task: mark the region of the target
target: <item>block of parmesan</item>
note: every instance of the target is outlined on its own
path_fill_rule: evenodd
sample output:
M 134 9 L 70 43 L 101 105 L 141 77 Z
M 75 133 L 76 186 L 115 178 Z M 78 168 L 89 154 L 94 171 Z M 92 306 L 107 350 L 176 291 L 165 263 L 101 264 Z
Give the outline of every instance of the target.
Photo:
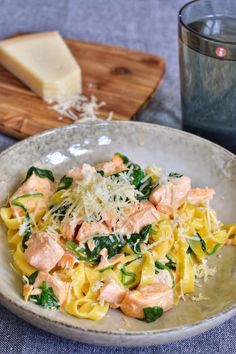
M 39 33 L 20 36 L 0 41 L 0 63 L 41 97 L 46 100 L 55 100 L 69 97 L 77 95 L 81 93 L 81 70 L 69 49 L 63 39 L 58 32 L 48 32 L 46 33 Z

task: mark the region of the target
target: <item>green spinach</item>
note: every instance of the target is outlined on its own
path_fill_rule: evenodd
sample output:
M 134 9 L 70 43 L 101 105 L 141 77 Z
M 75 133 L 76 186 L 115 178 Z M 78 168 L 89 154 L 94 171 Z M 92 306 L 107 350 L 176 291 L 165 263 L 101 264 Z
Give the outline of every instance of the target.
M 208 256 L 210 256 L 214 254 L 218 249 L 221 245 L 220 244 L 216 244 L 212 250 L 213 251 L 208 252 L 210 251 L 207 251 L 206 243 L 205 242 L 202 237 L 201 237 L 199 233 L 196 233 L 196 235 L 193 235 L 198 237 L 201 244 L 202 249 L 204 253 Z
M 122 159 L 123 163 L 127 165 L 130 161 L 128 157 L 118 152 L 116 153 L 115 154 L 115 155 L 120 157 Z
M 168 263 L 164 264 L 170 268 L 172 270 L 176 270 L 176 263 L 168 256 L 165 257 L 168 259 Z
M 131 174 L 130 172 L 129 177 L 129 179 L 131 184 L 135 186 L 135 189 L 141 192 L 141 194 L 137 195 L 137 199 L 140 200 L 148 199 L 154 187 L 153 185 L 152 178 L 150 177 L 143 182 L 144 178 L 148 175 L 141 169 L 140 165 L 132 163 L 126 156 L 121 154 L 122 153 L 116 153 L 115 155 L 119 156 L 127 166 L 129 168 L 121 173 L 125 173 L 128 174 L 132 168 Z M 115 174 L 115 176 L 119 176 L 119 172 L 118 174 Z
M 193 252 L 192 248 L 189 246 L 186 252 L 188 254 L 192 254 Z
M 75 253 L 78 258 L 78 259 L 90 262 L 91 263 L 98 263 L 100 259 L 100 253 L 102 249 L 106 248 L 108 252 L 108 258 L 110 258 L 115 255 L 119 253 L 124 245 L 124 243 L 120 240 L 119 236 L 115 234 L 110 234 L 112 235 L 102 236 L 94 236 L 93 240 L 95 244 L 95 248 L 91 251 L 86 244 L 84 248 L 78 247 L 80 246 L 72 241 L 67 241 L 66 245 L 67 249 L 71 250 L 74 254 Z
M 27 208 L 22 204 L 19 200 L 23 199 L 27 197 L 41 196 L 44 194 L 40 193 L 34 193 L 30 194 L 25 194 L 16 198 L 10 202 L 12 203 L 12 204 L 21 208 L 25 213 L 25 220 L 24 218 L 25 230 L 23 235 L 22 246 L 24 251 L 27 247 L 26 243 L 29 239 L 31 235 L 32 231 L 31 224 L 31 220 L 30 215 Z
M 98 263 L 100 259 L 100 253 L 103 248 L 107 249 L 108 253 L 108 258 L 110 258 L 121 252 L 123 247 L 128 244 L 134 252 L 134 253 L 139 254 L 141 253 L 140 243 L 147 241 L 147 238 L 151 228 L 151 223 L 142 229 L 139 233 L 131 234 L 129 238 L 127 237 L 123 240 L 121 240 L 118 234 L 112 234 L 105 236 L 98 236 L 98 235 L 93 238 L 95 245 L 94 249 L 91 251 L 86 244 L 83 248 L 71 240 L 67 241 L 66 246 L 67 249 L 72 251 L 78 258 L 79 260 L 83 260 L 92 263 Z
M 60 307 L 60 305 L 59 301 L 54 292 L 52 288 L 47 285 L 46 281 L 43 281 L 40 287 L 41 291 L 42 292 L 38 295 L 32 295 L 28 298 L 31 300 L 32 300 L 42 307 L 51 309 Z
M 97 170 L 96 172 L 102 176 L 104 176 L 104 171 L 102 170 Z
M 155 264 L 155 269 L 158 274 L 159 272 L 159 270 L 167 270 L 169 273 L 171 277 L 172 283 L 172 288 L 174 287 L 175 283 L 175 281 L 174 276 L 172 271 L 167 265 L 162 263 L 158 261 L 156 261 Z
M 61 191 L 60 190 L 71 188 L 69 187 L 71 186 L 73 182 L 73 178 L 68 176 L 64 175 L 61 179 L 57 188 L 57 191 Z
M 169 178 L 179 178 L 183 177 L 183 175 L 175 172 L 171 172 L 170 174 L 169 172 Z
M 147 242 L 147 238 L 151 229 L 152 225 L 151 224 L 147 224 L 140 232 L 141 233 L 135 233 L 131 234 L 129 238 L 127 238 L 126 243 L 130 246 L 134 253 L 139 254 L 141 253 L 140 243 Z
M 148 307 L 143 309 L 145 317 L 144 316 L 143 321 L 147 322 L 148 323 L 152 322 L 156 320 L 161 317 L 163 313 L 163 309 L 161 307 L 157 306 L 153 307 Z
M 27 180 L 34 172 L 38 177 L 43 178 L 47 178 L 53 182 L 55 181 L 55 179 L 52 172 L 50 170 L 42 169 L 38 168 L 34 166 L 31 166 L 27 172 L 26 179 L 24 180 Z
M 29 282 L 29 284 L 33 285 L 38 275 L 39 271 L 37 271 L 33 272 L 30 276 L 27 277 Z
M 130 285 L 134 283 L 136 279 L 136 274 L 134 272 L 128 271 L 126 269 L 124 264 L 120 269 L 122 275 L 121 280 L 122 284 L 125 286 L 126 286 Z M 127 281 L 126 277 L 130 278 Z
M 67 212 L 67 211 L 71 205 L 71 203 L 66 202 L 64 203 L 57 208 L 53 210 L 52 215 L 55 215 L 53 216 L 58 217 L 58 220 L 61 221 L 64 219 Z M 49 208 L 51 209 L 56 206 L 54 205 L 53 205 Z

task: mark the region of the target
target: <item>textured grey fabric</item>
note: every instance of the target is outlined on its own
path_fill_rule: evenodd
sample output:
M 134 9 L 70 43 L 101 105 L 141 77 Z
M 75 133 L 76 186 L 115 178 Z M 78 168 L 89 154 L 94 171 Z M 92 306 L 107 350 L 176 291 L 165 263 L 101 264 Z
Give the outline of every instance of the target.
M 183 0 L 50 0 L 0 0 L 0 38 L 21 31 L 34 31 L 59 30 L 63 35 L 88 40 L 124 46 L 159 54 L 166 58 L 167 63 L 165 79 L 161 88 L 147 109 L 140 115 L 139 120 L 167 125 L 180 128 L 181 124 L 179 97 L 177 35 L 177 10 L 187 1 Z M 62 353 L 99 353 L 126 354 L 143 353 L 147 354 L 158 353 L 163 354 L 176 353 L 181 354 L 220 353 L 236 353 L 235 325 L 236 319 L 231 320 L 215 329 L 194 338 L 180 342 L 156 347 L 128 349 L 116 348 L 107 348 L 84 345 L 60 338 L 37 329 L 18 318 L 0 306 L 0 354 L 15 353 L 19 354 Z M 0 151 L 14 143 L 15 139 L 0 135 Z

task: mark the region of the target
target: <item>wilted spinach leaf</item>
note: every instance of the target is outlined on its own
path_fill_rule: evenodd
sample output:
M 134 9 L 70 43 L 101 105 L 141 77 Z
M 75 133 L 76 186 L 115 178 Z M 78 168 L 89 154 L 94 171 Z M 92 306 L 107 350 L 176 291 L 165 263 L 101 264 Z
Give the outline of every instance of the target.
M 31 235 L 32 231 L 31 224 L 31 220 L 30 215 L 27 208 L 18 200 L 20 200 L 27 197 L 36 196 L 40 196 L 43 194 L 41 193 L 36 193 L 32 194 L 26 194 L 18 197 L 11 201 L 12 204 L 21 208 L 25 213 L 25 217 L 24 221 L 25 229 L 23 234 L 22 245 L 23 250 L 25 250 L 27 247 L 26 243 L 29 239 Z
M 53 290 L 50 286 L 49 288 L 47 284 L 45 281 L 43 281 L 40 287 L 41 290 L 41 294 L 37 295 L 31 295 L 29 298 L 35 302 L 39 305 L 45 308 L 49 308 L 50 309 L 55 308 L 59 308 L 60 307 L 60 303 Z
M 148 323 L 152 322 L 156 320 L 161 317 L 163 313 L 163 309 L 160 307 L 156 306 L 154 307 L 150 307 L 144 308 L 144 314 L 145 316 L 143 320 L 144 321 Z
M 195 237 L 196 236 L 198 237 L 201 244 L 202 249 L 205 254 L 209 256 L 213 255 L 218 249 L 220 246 L 220 244 L 216 244 L 213 248 L 212 251 L 208 252 L 210 251 L 207 251 L 206 243 L 205 242 L 202 238 L 199 233 L 196 233 Z
M 97 170 L 96 172 L 102 176 L 104 176 L 104 171 L 102 170 Z
M 122 160 L 124 164 L 128 164 L 130 161 L 128 157 L 118 152 L 116 153 L 115 154 L 115 155 L 120 157 Z
M 59 221 L 62 221 L 64 218 L 67 212 L 67 211 L 71 205 L 71 203 L 65 202 L 65 203 L 61 205 L 57 208 L 53 210 L 52 215 L 55 215 L 55 217 L 58 217 Z M 50 208 L 50 209 L 54 207 L 54 206 L 53 204 Z
M 135 282 L 136 278 L 136 274 L 134 272 L 128 271 L 126 269 L 124 264 L 120 269 L 120 270 L 122 274 L 121 281 L 124 286 L 126 286 L 130 285 Z M 130 278 L 127 281 L 126 277 Z
M 73 178 L 68 176 L 64 175 L 61 179 L 58 186 L 57 191 L 59 191 L 63 189 L 67 189 L 71 186 L 73 182 Z
M 167 265 L 162 263 L 158 261 L 156 261 L 155 263 L 155 267 L 157 274 L 159 271 L 160 270 L 167 270 L 169 273 L 171 277 L 172 283 L 172 287 L 174 287 L 175 281 L 174 276 L 172 271 Z
M 152 178 L 150 177 L 144 182 L 142 182 L 147 175 L 146 174 L 138 164 L 133 163 L 124 155 L 120 153 L 116 153 L 115 155 L 119 156 L 127 166 L 129 168 L 121 173 L 123 173 L 129 174 L 128 173 L 132 170 L 132 171 L 129 175 L 129 179 L 131 184 L 135 186 L 135 189 L 141 192 L 143 194 L 138 195 L 136 199 L 141 200 L 148 199 L 149 196 L 154 187 L 153 185 Z M 118 174 L 120 173 L 116 174 L 114 175 L 120 175 Z
M 95 244 L 95 248 L 91 251 L 87 246 L 86 244 L 84 248 L 78 247 L 80 246 L 72 241 L 67 241 L 66 245 L 67 249 L 68 249 L 74 252 L 79 259 L 93 263 L 98 263 L 101 257 L 99 253 L 100 253 L 102 249 L 106 248 L 108 252 L 108 258 L 110 258 L 115 255 L 119 253 L 124 245 L 125 244 L 121 241 L 119 236 L 115 234 L 110 234 L 112 235 L 102 236 L 94 236 L 93 240 Z
M 130 246 L 134 253 L 138 254 L 141 253 L 140 243 L 146 242 L 147 238 L 152 226 L 151 224 L 147 225 L 139 232 L 141 233 L 135 233 L 131 234 L 129 238 L 128 237 L 126 243 Z
M 30 285 L 34 284 L 35 281 L 38 275 L 39 271 L 36 271 L 34 272 L 29 276 L 28 277 L 29 284 L 32 284 Z
M 169 172 L 169 177 L 172 178 L 179 178 L 183 177 L 183 175 L 175 172 L 171 172 L 170 174 Z
M 34 166 L 31 166 L 27 172 L 26 179 L 24 180 L 27 180 L 34 172 L 38 177 L 43 178 L 47 178 L 53 182 L 55 181 L 55 179 L 52 172 L 50 170 L 42 169 L 38 168 Z
M 173 270 L 177 269 L 176 268 L 176 263 L 168 256 L 165 257 L 168 259 L 168 263 L 164 264 L 169 268 Z

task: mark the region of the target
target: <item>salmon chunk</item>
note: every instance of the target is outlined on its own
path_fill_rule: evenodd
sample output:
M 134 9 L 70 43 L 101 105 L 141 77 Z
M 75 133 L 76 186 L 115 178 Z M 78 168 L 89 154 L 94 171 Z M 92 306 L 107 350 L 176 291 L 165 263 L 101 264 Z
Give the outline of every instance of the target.
M 98 265 L 97 269 L 100 270 L 105 269 L 105 268 L 113 266 L 118 263 L 125 257 L 124 254 L 118 254 L 114 256 L 109 259 L 107 257 L 107 250 L 105 249 L 106 250 L 105 254 L 103 253 L 104 254 L 99 253 L 101 254 L 101 259 Z
M 141 287 L 137 290 L 129 291 L 125 296 L 120 306 L 121 309 L 124 314 L 130 317 L 140 318 L 144 318 L 144 313 L 143 309 L 149 307 L 153 307 L 157 306 L 161 307 L 165 311 L 171 309 L 174 305 L 174 297 L 173 290 L 167 286 L 163 284 L 159 283 L 155 283 L 148 286 Z
M 39 272 L 34 284 L 34 288 L 39 288 L 42 284 L 45 281 L 48 287 L 50 287 L 54 290 L 53 291 L 61 304 L 63 304 L 66 299 L 67 294 L 69 289 L 69 283 L 62 281 L 58 278 L 57 277 L 46 272 L 41 271 Z
M 189 192 L 187 197 L 187 201 L 191 204 L 193 205 L 197 205 L 204 204 L 210 201 L 213 197 L 215 193 L 215 190 L 211 188 L 192 188 Z
M 138 209 L 135 213 L 130 215 L 128 219 L 124 222 L 123 223 L 117 231 L 119 233 L 124 235 L 128 235 L 134 233 L 139 233 L 146 225 L 151 224 L 157 221 L 160 217 L 159 213 L 151 203 L 147 201 L 141 201 L 139 205 Z
M 56 266 L 56 265 L 62 257 L 66 251 L 62 247 L 58 242 L 54 234 L 43 232 L 37 232 L 32 235 L 29 241 L 26 242 L 27 248 L 24 254 L 25 258 L 29 264 L 40 270 L 49 271 Z
M 20 207 L 13 204 L 12 205 L 12 201 L 17 198 L 26 194 L 42 193 L 42 196 L 31 196 L 25 197 L 20 199 L 19 202 L 25 206 L 30 213 L 34 212 L 37 208 L 38 211 L 45 211 L 48 206 L 49 198 L 55 191 L 55 187 L 52 181 L 47 178 L 42 178 L 38 177 L 34 172 L 18 189 L 12 196 L 10 201 L 11 208 L 15 216 L 17 214 L 21 216 L 26 212 Z
M 109 235 L 109 230 L 105 223 L 101 222 L 95 222 L 91 223 L 83 222 L 76 236 L 76 241 L 81 242 L 85 242 L 90 238 L 99 234 L 102 235 Z
M 118 308 L 122 302 L 127 292 L 127 291 L 122 285 L 118 283 L 113 280 L 112 280 L 108 283 L 104 284 L 100 290 L 99 300 L 102 302 L 108 302 L 112 308 Z
M 84 180 L 89 181 L 93 180 L 93 179 L 96 174 L 97 173 L 95 168 L 92 166 L 88 164 L 83 164 L 82 167 L 80 166 L 75 167 L 67 172 L 66 175 L 73 178 L 73 179 L 77 181 L 81 181 Z
M 83 179 L 82 168 L 81 166 L 76 166 L 78 167 L 75 167 L 67 171 L 66 174 L 67 176 L 71 177 L 76 180 L 79 181 Z
M 111 161 L 97 164 L 96 167 L 97 170 L 101 170 L 103 171 L 105 176 L 111 175 L 117 173 L 124 171 L 126 168 L 126 166 L 123 161 L 121 157 L 117 155 L 114 155 Z
M 155 277 L 154 282 L 157 283 L 165 285 L 170 288 L 172 288 L 173 284 L 173 281 L 169 271 L 165 269 L 161 270 L 159 272 Z
M 189 192 L 191 188 L 191 182 L 190 178 L 186 176 L 183 176 L 179 178 L 171 178 L 171 180 L 165 184 L 156 187 L 152 192 L 149 199 L 156 207 L 158 211 L 169 215 L 173 215 L 176 210 L 183 205 L 187 198 Z
M 64 268 L 73 268 L 76 263 L 78 263 L 78 261 L 76 257 L 70 252 L 69 251 L 65 251 L 64 255 L 62 257 L 57 264 L 59 267 Z
M 64 222 L 63 223 L 60 229 L 61 229 L 62 237 L 68 240 L 72 240 L 74 238 L 77 226 L 78 226 L 78 222 L 76 218 L 72 218 L 74 219 L 67 220 Z

